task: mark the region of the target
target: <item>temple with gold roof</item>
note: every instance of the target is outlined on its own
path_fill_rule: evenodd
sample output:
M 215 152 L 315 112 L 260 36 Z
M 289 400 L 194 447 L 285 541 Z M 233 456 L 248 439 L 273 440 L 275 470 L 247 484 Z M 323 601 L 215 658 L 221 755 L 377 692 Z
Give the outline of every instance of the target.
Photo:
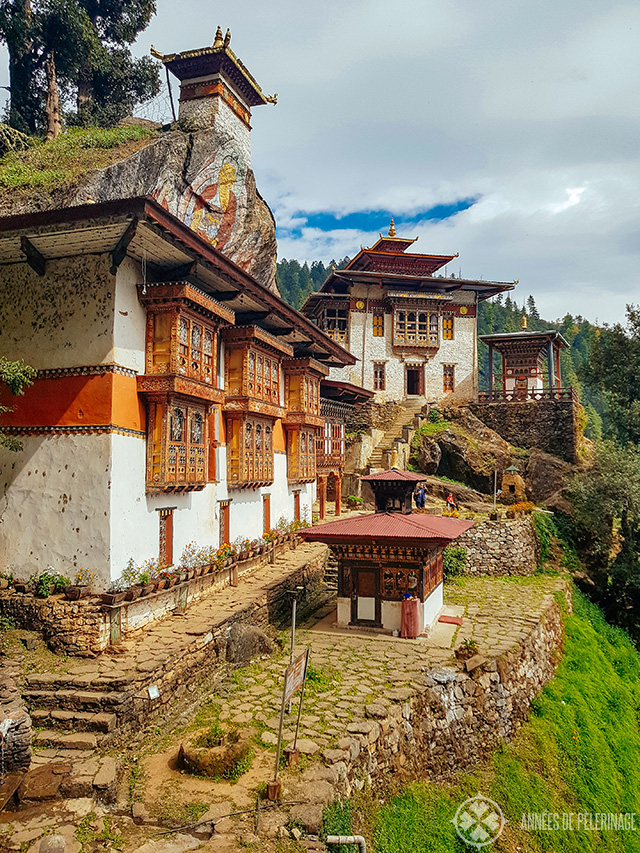
M 514 287 L 514 283 L 462 279 L 448 272 L 447 267 L 458 255 L 423 254 L 410 250 L 417 240 L 398 236 L 392 219 L 388 235 L 382 236 L 369 248 L 362 247 L 344 269 L 333 269 L 319 291 L 310 296 L 302 310 L 314 322 L 358 359 L 357 365 L 331 370 L 330 378 L 355 383 L 374 392 L 376 401 L 401 400 L 407 397 L 423 397 L 429 401 L 436 401 L 449 395 L 469 401 L 477 396 L 477 307 L 480 302 Z

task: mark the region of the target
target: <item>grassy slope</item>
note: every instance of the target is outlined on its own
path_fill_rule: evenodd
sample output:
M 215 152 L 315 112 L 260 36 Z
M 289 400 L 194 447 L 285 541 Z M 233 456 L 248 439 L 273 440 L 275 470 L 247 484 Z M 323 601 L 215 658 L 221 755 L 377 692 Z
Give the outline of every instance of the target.
M 134 125 L 110 129 L 94 128 L 70 128 L 52 141 L 46 143 L 35 138 L 27 150 L 19 152 L 10 152 L 0 159 L 0 196 L 8 196 L 16 191 L 27 195 L 35 190 L 45 193 L 74 184 L 83 174 L 105 167 L 124 158 L 148 143 L 155 132 L 145 127 Z
M 532 715 L 512 743 L 502 746 L 476 775 L 464 774 L 446 786 L 415 782 L 401 795 L 382 806 L 355 799 L 347 809 L 335 808 L 328 818 L 344 832 L 353 809 L 353 823 L 374 839 L 374 853 L 447 853 L 471 849 L 458 840 L 451 821 L 460 802 L 479 791 L 497 801 L 509 821 L 500 840 L 488 849 L 499 851 L 590 853 L 594 851 L 640 851 L 640 657 L 625 633 L 607 624 L 599 610 L 578 593 L 574 594 L 574 615 L 567 618 L 565 653 L 556 675 L 534 704 Z M 636 812 L 637 831 L 530 831 L 520 827 L 523 813 L 544 812 Z

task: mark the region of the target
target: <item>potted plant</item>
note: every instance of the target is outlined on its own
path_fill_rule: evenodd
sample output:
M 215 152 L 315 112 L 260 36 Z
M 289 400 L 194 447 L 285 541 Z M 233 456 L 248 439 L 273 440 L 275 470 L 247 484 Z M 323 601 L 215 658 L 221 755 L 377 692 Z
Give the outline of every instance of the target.
M 347 496 L 347 504 L 350 509 L 354 509 L 361 508 L 363 504 L 363 499 L 360 497 L 352 495 Z
M 89 592 L 90 586 L 95 579 L 94 573 L 80 566 L 73 579 L 64 589 L 65 598 L 71 601 L 75 601 L 86 596 Z
M 125 599 L 126 591 L 120 588 L 115 584 L 111 589 L 106 592 L 101 594 L 101 599 L 102 603 L 111 606 L 121 603 Z

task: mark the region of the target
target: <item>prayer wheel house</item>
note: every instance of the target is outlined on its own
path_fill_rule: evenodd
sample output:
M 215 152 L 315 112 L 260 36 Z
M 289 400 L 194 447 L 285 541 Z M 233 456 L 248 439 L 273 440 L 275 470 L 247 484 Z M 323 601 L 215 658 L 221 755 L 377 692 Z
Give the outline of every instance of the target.
M 470 521 L 411 512 L 411 494 L 421 476 L 409 472 L 392 469 L 361 478 L 371 486 L 375 496 L 376 512 L 347 518 L 301 530 L 297 534 L 308 541 L 318 541 L 329 545 L 338 562 L 337 624 L 341 626 L 362 626 L 390 633 L 403 627 L 403 602 L 408 593 L 417 603 L 417 629 L 409 634 L 415 636 L 427 632 L 437 619 L 443 606 L 443 550 L 453 540 L 474 524 Z

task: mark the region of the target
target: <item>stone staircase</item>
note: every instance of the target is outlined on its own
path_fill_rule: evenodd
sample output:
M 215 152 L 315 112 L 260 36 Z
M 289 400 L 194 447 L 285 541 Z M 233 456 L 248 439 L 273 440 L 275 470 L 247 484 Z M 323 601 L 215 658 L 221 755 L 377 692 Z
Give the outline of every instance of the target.
M 386 430 L 382 438 L 371 454 L 368 464 L 371 472 L 383 468 L 384 455 L 386 451 L 391 451 L 396 441 L 402 437 L 403 427 L 412 425 L 414 416 L 421 412 L 424 402 L 424 398 L 418 397 L 403 402 L 402 406 L 392 425 Z
M 328 561 L 324 576 L 324 581 L 328 589 L 337 592 L 338 586 L 338 562 L 332 551 L 328 557 Z
M 27 682 L 22 691 L 23 698 L 30 708 L 30 714 L 34 728 L 32 769 L 26 783 L 29 789 L 22 794 L 23 801 L 36 801 L 51 795 L 56 787 L 55 795 L 67 798 L 93 797 L 104 803 L 113 803 L 116 795 L 118 763 L 113 757 L 100 754 L 115 735 L 118 724 L 118 711 L 122 712 L 129 694 L 122 689 L 125 685 L 117 678 L 104 684 L 96 683 L 95 677 L 62 673 L 34 674 L 27 676 Z

